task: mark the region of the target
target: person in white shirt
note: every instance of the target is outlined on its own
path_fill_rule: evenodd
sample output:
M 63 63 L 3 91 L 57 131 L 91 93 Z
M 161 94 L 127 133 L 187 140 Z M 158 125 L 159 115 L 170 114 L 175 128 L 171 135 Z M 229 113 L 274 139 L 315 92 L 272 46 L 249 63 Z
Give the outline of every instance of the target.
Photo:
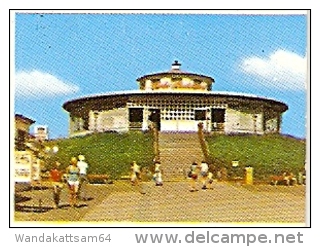
M 87 170 L 89 166 L 84 160 L 85 160 L 85 156 L 83 155 L 79 155 L 78 158 L 77 166 L 79 169 L 79 184 L 78 193 L 78 197 L 82 199 L 86 199 L 85 198 L 80 196 L 81 194 L 81 188 L 83 191 L 83 184 L 86 182 L 88 182 L 87 174 Z
M 154 182 L 155 180 L 155 185 L 158 186 L 162 186 L 163 184 L 162 175 L 160 167 L 161 166 L 160 162 L 157 161 L 155 164 L 155 168 L 154 172 L 155 172 L 153 176 Z
M 140 172 L 140 167 L 134 160 L 131 164 L 130 171 L 131 169 L 131 184 L 133 185 L 137 185 L 140 179 L 141 171 Z
M 208 164 L 204 161 L 202 161 L 200 165 L 200 172 L 202 187 L 202 189 L 207 189 L 206 183 L 207 183 L 208 170 L 209 170 Z

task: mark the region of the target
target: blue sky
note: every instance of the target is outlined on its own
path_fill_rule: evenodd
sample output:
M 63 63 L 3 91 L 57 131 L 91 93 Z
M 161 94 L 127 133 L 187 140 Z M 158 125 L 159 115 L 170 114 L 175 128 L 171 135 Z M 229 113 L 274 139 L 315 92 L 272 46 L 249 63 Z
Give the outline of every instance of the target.
M 58 14 L 17 13 L 15 17 L 15 85 L 12 89 L 15 93 L 15 113 L 22 114 L 35 120 L 37 124 L 49 125 L 51 138 L 68 136 L 68 113 L 61 108 L 65 101 L 86 95 L 125 90 L 134 90 L 138 89 L 136 79 L 145 74 L 169 70 L 172 62 L 178 59 L 182 64 L 181 70 L 208 75 L 215 79 L 214 91 L 224 91 L 249 93 L 273 98 L 288 104 L 289 109 L 283 116 L 282 133 L 300 137 L 306 137 L 306 128 L 307 92 L 306 88 L 307 66 L 307 15 L 259 15 L 193 14 Z

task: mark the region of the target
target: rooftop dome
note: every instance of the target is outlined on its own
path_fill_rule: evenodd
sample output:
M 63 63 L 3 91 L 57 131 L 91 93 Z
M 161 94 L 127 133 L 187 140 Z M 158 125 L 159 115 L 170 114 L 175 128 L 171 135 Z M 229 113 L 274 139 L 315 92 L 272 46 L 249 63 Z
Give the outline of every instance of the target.
M 211 77 L 199 74 L 186 72 L 180 69 L 181 65 L 176 59 L 171 66 L 170 71 L 148 74 L 138 78 L 137 80 L 140 86 L 140 90 L 154 90 L 158 89 L 175 90 L 187 89 L 196 90 L 202 90 L 211 91 L 212 85 L 214 83 L 214 79 Z

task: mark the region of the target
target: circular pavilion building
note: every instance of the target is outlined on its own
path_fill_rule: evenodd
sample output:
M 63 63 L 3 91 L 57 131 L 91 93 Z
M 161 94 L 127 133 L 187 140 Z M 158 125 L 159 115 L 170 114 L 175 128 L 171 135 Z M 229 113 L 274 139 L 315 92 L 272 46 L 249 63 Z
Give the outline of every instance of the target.
M 110 131 L 123 132 L 134 130 L 144 131 L 149 129 L 150 125 L 157 126 L 159 131 L 186 132 L 197 132 L 199 122 L 203 123 L 204 131 L 228 134 L 257 134 L 280 133 L 282 114 L 289 108 L 286 104 L 275 100 L 246 94 L 212 91 L 214 79 L 208 76 L 186 72 L 180 70 L 181 64 L 176 60 L 169 71 L 145 75 L 137 79 L 140 90 L 122 91 L 98 95 L 94 95 L 71 100 L 63 104 L 63 108 L 69 113 L 69 136 L 83 135 L 95 132 L 106 132 Z

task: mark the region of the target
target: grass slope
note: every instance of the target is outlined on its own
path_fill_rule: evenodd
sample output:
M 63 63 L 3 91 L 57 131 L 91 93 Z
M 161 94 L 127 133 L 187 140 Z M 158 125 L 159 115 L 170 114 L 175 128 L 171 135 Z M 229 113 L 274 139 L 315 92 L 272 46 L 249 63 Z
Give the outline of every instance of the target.
M 114 179 L 118 178 L 122 175 L 128 175 L 130 168 L 130 162 L 135 161 L 142 167 L 151 165 L 154 157 L 153 148 L 153 137 L 151 133 L 133 132 L 121 134 L 115 133 L 101 133 L 88 136 L 57 140 L 51 141 L 49 145 L 52 146 L 57 145 L 59 148 L 59 152 L 51 159 L 58 160 L 62 163 L 62 168 L 67 167 L 72 156 L 76 157 L 80 154 L 85 155 L 86 161 L 89 165 L 88 173 L 97 174 L 109 174 Z
M 243 171 L 246 166 L 250 166 L 254 168 L 254 177 L 260 179 L 265 179 L 274 174 L 280 174 L 285 171 L 292 172 L 296 174 L 304 168 L 304 163 L 306 159 L 306 144 L 304 140 L 300 140 L 292 137 L 277 135 L 253 136 L 255 135 L 233 136 L 218 135 L 206 137 L 211 157 L 215 162 L 217 166 L 223 166 L 232 171 L 232 160 L 239 160 L 239 170 Z
M 233 160 L 239 160 L 239 167 L 238 171 L 239 175 L 243 175 L 243 171 L 246 166 L 252 166 L 254 169 L 254 178 L 259 179 L 265 179 L 274 174 L 280 174 L 284 171 L 289 171 L 296 174 L 303 168 L 306 157 L 306 145 L 305 141 L 286 136 L 276 135 L 254 136 L 255 135 L 233 136 L 218 135 L 206 137 L 211 157 L 215 166 L 220 167 L 224 166 L 231 172 L 231 165 Z M 86 159 L 90 166 L 88 172 L 94 174 L 110 174 L 114 180 L 123 175 L 128 175 L 130 167 L 130 163 L 134 160 L 143 167 L 151 165 L 154 157 L 153 148 L 153 138 L 152 133 L 144 133 L 136 131 L 123 134 L 111 133 L 103 133 L 82 137 L 58 140 L 54 140 L 49 143 L 50 146 L 58 145 L 60 151 L 54 156 L 52 161 L 57 159 L 63 164 L 62 168 L 66 167 L 73 156 L 77 157 L 80 154 L 85 155 Z

